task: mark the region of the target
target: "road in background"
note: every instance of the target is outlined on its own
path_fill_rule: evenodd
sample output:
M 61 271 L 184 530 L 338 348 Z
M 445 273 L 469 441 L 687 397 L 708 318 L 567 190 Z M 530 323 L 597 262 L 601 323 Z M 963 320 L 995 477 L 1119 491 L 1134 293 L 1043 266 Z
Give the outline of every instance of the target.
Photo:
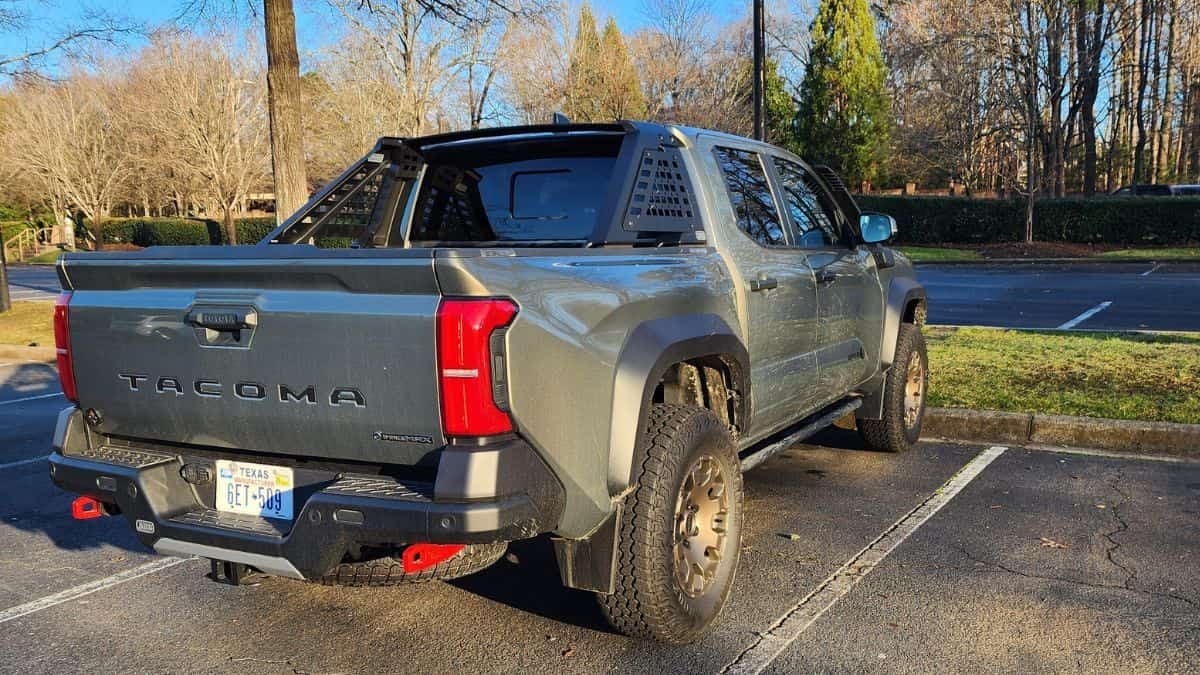
M 55 267 L 48 265 L 22 265 L 8 264 L 7 269 L 10 294 L 13 301 L 33 300 L 38 301 L 53 301 L 61 289 Z
M 930 324 L 1049 329 L 1200 331 L 1200 263 L 1019 263 L 954 265 L 918 264 L 917 277 L 928 288 Z
M 666 647 L 621 637 L 608 631 L 590 594 L 562 588 L 548 539 L 517 543 L 495 567 L 459 581 L 379 589 L 329 588 L 269 577 L 254 586 L 230 587 L 206 580 L 206 561 L 161 559 L 145 552 L 122 517 L 76 522 L 69 515 L 70 496 L 51 486 L 44 461 L 57 413 L 64 405 L 48 365 L 10 362 L 0 368 L 0 663 L 18 672 L 111 671 L 279 673 L 308 672 L 718 672 L 747 655 L 773 627 L 804 608 L 806 597 L 919 506 L 985 448 L 926 442 L 902 456 L 863 451 L 853 433 L 833 429 L 747 473 L 742 562 L 731 601 L 712 635 L 689 647 Z M 1003 452 L 825 612 L 763 664 L 769 672 L 841 671 L 1090 671 L 1185 672 L 1200 660 L 1200 483 L 1200 464 L 1055 454 L 1011 448 Z

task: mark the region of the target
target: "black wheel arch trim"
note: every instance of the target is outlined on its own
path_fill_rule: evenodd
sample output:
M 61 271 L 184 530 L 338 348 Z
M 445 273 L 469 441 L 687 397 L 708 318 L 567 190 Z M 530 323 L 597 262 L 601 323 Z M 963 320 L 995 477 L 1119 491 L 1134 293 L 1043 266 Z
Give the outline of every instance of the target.
M 927 301 L 926 290 L 916 279 L 909 277 L 899 277 L 893 279 L 889 285 L 885 311 L 880 360 L 882 367 L 887 367 L 891 365 L 894 359 L 895 349 L 900 326 L 903 322 L 907 308 L 913 300 Z
M 631 333 L 620 353 L 614 375 L 613 403 L 609 445 L 609 493 L 615 496 L 623 494 L 632 484 L 633 458 L 637 440 L 646 423 L 646 416 L 656 388 L 669 367 L 680 362 L 707 357 L 722 356 L 730 366 L 734 389 L 739 393 L 736 399 L 736 418 L 742 428 L 748 428 L 750 413 L 750 373 L 748 352 L 740 337 L 721 317 L 709 312 L 688 315 L 664 317 L 644 322 Z

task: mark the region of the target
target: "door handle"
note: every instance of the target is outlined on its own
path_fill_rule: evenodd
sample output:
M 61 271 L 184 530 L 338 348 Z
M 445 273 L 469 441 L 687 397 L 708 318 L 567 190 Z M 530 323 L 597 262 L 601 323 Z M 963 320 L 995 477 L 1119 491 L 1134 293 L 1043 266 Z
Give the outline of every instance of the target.
M 749 287 L 752 292 L 764 291 L 766 290 L 778 288 L 778 280 L 772 277 L 759 277 L 761 278 L 749 280 Z
M 193 326 L 223 332 L 237 331 L 256 327 L 258 322 L 257 313 L 253 310 L 193 310 L 187 314 L 184 321 Z

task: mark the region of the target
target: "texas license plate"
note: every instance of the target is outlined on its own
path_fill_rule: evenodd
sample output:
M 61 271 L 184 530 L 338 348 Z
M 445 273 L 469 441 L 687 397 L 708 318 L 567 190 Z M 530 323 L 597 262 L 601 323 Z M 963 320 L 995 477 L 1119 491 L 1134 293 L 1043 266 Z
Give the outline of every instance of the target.
M 216 507 L 221 511 L 279 519 L 293 520 L 293 472 L 290 468 L 224 460 L 217 460 L 217 474 Z

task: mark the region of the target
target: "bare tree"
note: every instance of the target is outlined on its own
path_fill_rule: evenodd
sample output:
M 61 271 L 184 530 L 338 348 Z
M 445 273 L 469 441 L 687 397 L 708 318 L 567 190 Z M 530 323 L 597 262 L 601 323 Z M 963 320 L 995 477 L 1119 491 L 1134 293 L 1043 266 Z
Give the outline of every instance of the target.
M 4 143 L 10 160 L 23 167 L 30 177 L 38 181 L 54 208 L 74 208 L 86 219 L 93 231 L 98 248 L 103 245 L 103 225 L 131 170 L 133 158 L 124 147 L 125 136 L 121 117 L 115 114 L 116 94 L 114 83 L 100 76 L 78 71 L 62 83 L 31 81 L 18 88 L 18 103 L 3 122 Z
M 196 180 L 205 196 L 216 203 L 221 213 L 227 242 L 238 243 L 233 217 L 234 210 L 252 190 L 262 185 L 266 177 L 267 119 L 261 72 L 252 66 L 244 56 L 237 56 L 229 49 L 214 49 L 209 42 L 194 38 L 161 36 L 143 52 L 135 73 L 162 95 L 139 97 L 129 102 L 128 112 L 159 137 L 173 140 L 175 151 L 169 160 L 174 168 Z

